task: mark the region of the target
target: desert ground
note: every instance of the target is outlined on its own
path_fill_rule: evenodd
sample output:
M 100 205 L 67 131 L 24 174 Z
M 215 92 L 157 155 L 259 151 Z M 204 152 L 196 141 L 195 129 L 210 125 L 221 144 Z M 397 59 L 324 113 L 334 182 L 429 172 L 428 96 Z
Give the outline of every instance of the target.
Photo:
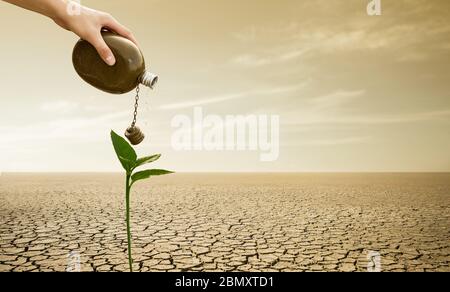
M 153 178 L 136 186 L 132 194 L 132 225 L 134 268 L 138 271 L 365 271 L 376 266 L 380 271 L 450 271 L 450 174 L 182 174 Z M 62 271 L 78 269 L 82 271 L 127 271 L 124 178 L 119 174 L 3 174 L 0 178 L 0 271 Z

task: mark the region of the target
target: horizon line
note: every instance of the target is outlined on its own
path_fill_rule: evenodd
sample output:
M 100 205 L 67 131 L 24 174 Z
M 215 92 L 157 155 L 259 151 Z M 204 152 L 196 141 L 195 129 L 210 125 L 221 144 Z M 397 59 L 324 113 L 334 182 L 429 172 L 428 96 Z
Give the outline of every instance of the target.
M 450 174 L 450 170 L 446 171 L 186 171 L 174 172 L 174 174 Z M 7 174 L 124 174 L 120 171 L 6 171 L 4 172 L 0 172 L 0 176 Z

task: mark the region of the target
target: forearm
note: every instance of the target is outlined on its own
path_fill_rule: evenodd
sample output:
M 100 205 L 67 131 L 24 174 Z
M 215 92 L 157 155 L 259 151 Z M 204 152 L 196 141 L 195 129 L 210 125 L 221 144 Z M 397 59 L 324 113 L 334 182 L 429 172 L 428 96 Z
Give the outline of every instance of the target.
M 105 42 L 100 32 L 105 28 L 112 31 L 122 36 L 129 39 L 137 44 L 136 40 L 130 30 L 121 24 L 109 14 L 80 5 L 78 1 L 64 0 L 2 0 L 34 12 L 44 15 L 50 18 L 58 25 L 65 29 L 73 32 L 83 39 L 91 43 L 105 62 L 110 65 L 114 65 L 115 61 L 114 55 Z
M 54 20 L 60 19 L 67 11 L 67 5 L 72 1 L 66 0 L 2 0 L 9 3 L 10 3 L 28 10 L 33 11 L 46 16 Z

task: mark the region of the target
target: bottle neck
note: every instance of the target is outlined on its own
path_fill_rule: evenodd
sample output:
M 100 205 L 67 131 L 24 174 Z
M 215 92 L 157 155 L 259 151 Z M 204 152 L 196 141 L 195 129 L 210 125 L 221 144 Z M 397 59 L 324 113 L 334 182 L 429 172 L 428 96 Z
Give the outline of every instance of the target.
M 145 71 L 139 79 L 139 82 L 144 85 L 152 89 L 154 89 L 154 87 L 158 81 L 158 79 L 159 79 L 157 75 L 148 71 Z

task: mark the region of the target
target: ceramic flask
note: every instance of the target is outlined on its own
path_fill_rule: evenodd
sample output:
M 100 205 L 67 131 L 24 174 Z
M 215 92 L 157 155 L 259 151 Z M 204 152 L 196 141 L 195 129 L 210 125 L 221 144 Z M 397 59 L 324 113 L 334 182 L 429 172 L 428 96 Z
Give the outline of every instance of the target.
M 79 40 L 76 44 L 73 51 L 72 59 L 75 70 L 82 79 L 91 85 L 103 91 L 114 94 L 123 94 L 131 91 L 136 88 L 140 83 L 153 89 L 158 80 L 158 76 L 146 70 L 145 60 L 139 48 L 131 41 L 112 32 L 103 31 L 102 35 L 106 43 L 112 51 L 116 59 L 115 65 L 111 66 L 107 65 L 101 58 L 93 46 L 88 42 L 84 40 Z

